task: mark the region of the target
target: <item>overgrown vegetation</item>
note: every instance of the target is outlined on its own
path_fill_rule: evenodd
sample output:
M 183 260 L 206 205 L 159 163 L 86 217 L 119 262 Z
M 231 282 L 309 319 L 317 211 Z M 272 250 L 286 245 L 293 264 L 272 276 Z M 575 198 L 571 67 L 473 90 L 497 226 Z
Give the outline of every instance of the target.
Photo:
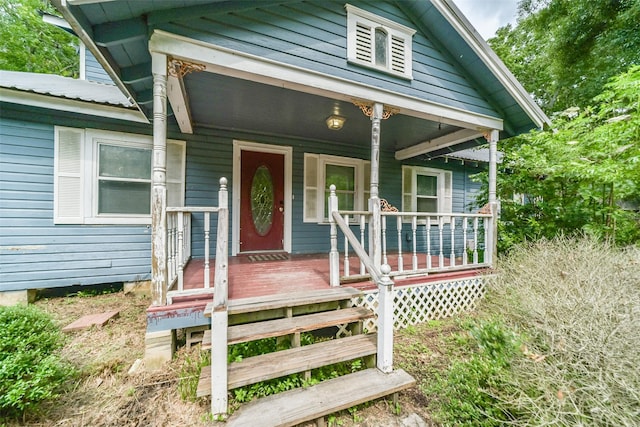
M 507 424 L 517 426 L 568 426 L 572 425 L 623 426 L 637 425 L 640 414 L 640 373 L 637 368 L 637 349 L 640 345 L 638 318 L 640 307 L 640 248 L 621 249 L 587 238 L 577 239 L 559 238 L 518 247 L 505 259 L 501 259 L 501 273 L 492 284 L 480 312 L 466 318 L 417 327 L 417 331 L 404 331 L 399 335 L 398 358 L 402 366 L 421 379 L 420 388 L 425 394 L 429 410 L 435 420 L 445 425 L 494 426 Z M 406 347 L 407 335 L 417 335 L 430 345 L 417 348 L 413 338 L 411 347 Z
M 614 241 L 621 246 L 640 242 L 640 116 L 640 67 L 635 67 L 610 81 L 604 92 L 595 99 L 592 107 L 568 110 L 554 117 L 551 130 L 536 131 L 503 141 L 500 147 L 505 153 L 499 172 L 498 187 L 502 207 L 498 249 L 506 250 L 518 243 L 546 238 L 551 239 L 559 233 L 573 235 L 586 233 L 599 239 Z M 486 191 L 481 203 L 486 199 Z M 522 196 L 514 199 L 514 195 Z
M 35 307 L 18 305 L 10 307 L 0 307 L 0 416 L 13 417 L 24 416 L 26 412 L 34 411 L 42 401 L 57 397 L 62 385 L 73 373 L 71 367 L 61 359 L 57 352 L 63 344 L 63 337 L 49 315 Z

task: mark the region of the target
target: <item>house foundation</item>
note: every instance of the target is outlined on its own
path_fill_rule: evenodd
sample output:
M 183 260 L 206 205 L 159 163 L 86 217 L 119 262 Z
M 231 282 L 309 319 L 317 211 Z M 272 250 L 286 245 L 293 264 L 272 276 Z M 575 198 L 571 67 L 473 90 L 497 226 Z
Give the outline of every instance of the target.
M 0 306 L 11 306 L 19 304 L 25 304 L 34 303 L 36 296 L 36 290 L 32 289 L 27 290 L 7 291 L 0 292 Z
M 157 370 L 161 369 L 164 363 L 171 360 L 176 348 L 176 330 L 163 330 L 165 331 L 150 332 L 146 333 L 145 340 L 145 354 L 144 358 L 145 368 L 148 370 Z

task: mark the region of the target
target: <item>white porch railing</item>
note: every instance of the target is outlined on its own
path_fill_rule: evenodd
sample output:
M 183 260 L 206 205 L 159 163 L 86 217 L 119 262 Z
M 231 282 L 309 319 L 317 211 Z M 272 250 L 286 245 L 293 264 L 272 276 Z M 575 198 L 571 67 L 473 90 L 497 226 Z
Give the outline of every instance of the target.
M 381 263 L 391 266 L 391 277 L 416 275 L 440 272 L 472 269 L 492 266 L 492 249 L 493 223 L 491 214 L 399 212 L 381 212 Z M 361 256 L 354 250 L 350 239 L 344 237 L 341 254 L 330 257 L 330 275 L 334 286 L 338 285 L 340 280 L 366 275 L 366 266 Z M 344 224 L 349 224 L 349 233 L 354 227 L 359 235 L 359 245 L 363 248 L 367 247 L 369 231 L 369 220 L 372 214 L 368 211 L 338 211 Z M 360 265 L 355 274 L 350 264 L 353 260 L 351 255 L 358 255 Z M 337 252 L 338 239 L 336 235 L 335 243 Z M 334 242 L 332 238 L 332 252 Z
M 168 252 L 167 259 L 168 281 L 167 304 L 171 304 L 173 297 L 177 296 L 210 293 L 214 291 L 210 283 L 210 269 L 211 253 L 210 249 L 211 231 L 211 214 L 218 214 L 217 231 L 217 239 L 215 255 L 216 268 L 215 272 L 216 276 L 214 280 L 218 280 L 218 272 L 221 267 L 225 272 L 228 261 L 228 249 L 227 245 L 228 239 L 228 196 L 226 178 L 222 178 L 220 182 L 219 201 L 219 207 L 170 207 L 166 208 L 167 216 L 167 246 Z M 192 245 L 192 224 L 197 216 L 202 216 L 203 225 L 202 229 L 204 245 L 204 265 L 202 281 L 202 286 L 194 289 L 184 289 L 184 270 L 192 255 L 191 249 Z

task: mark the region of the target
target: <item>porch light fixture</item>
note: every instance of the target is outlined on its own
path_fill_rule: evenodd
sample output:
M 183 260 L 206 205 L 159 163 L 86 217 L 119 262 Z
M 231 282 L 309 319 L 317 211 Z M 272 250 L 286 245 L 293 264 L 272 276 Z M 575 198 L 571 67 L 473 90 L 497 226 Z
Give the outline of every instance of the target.
M 343 126 L 346 120 L 344 117 L 336 115 L 330 115 L 326 120 L 326 122 L 328 129 L 333 130 L 340 130 Z

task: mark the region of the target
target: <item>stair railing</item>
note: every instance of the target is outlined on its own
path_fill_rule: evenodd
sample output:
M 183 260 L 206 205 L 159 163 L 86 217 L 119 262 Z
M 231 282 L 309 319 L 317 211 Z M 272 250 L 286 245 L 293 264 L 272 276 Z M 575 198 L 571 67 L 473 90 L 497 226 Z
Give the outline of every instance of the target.
M 394 284 L 389 275 L 392 269 L 385 263 L 378 269 L 371 258 L 364 249 L 362 245 L 338 210 L 338 201 L 335 185 L 330 185 L 329 205 L 330 237 L 331 244 L 330 255 L 330 286 L 339 286 L 339 255 L 337 247 L 337 232 L 339 227 L 346 239 L 352 247 L 372 279 L 377 285 L 379 294 L 377 318 L 377 368 L 381 371 L 389 374 L 393 369 L 393 337 L 394 315 Z

